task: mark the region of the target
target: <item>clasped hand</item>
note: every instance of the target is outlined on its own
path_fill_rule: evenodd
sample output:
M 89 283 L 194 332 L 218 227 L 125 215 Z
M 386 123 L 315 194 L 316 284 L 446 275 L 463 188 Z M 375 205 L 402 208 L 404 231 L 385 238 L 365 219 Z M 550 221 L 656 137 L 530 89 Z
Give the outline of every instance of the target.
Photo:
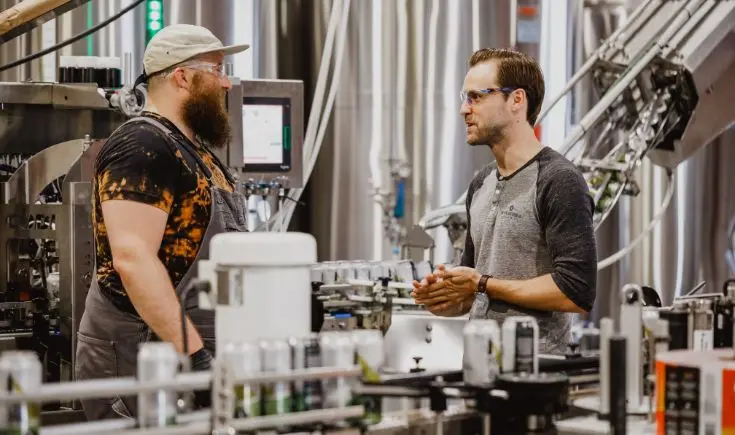
M 456 267 L 448 269 L 443 265 L 438 265 L 437 270 L 425 277 L 421 282 L 413 281 L 414 290 L 411 295 L 417 303 L 423 305 L 431 312 L 436 314 L 460 307 L 466 304 L 471 304 L 474 299 L 481 274 L 471 267 Z

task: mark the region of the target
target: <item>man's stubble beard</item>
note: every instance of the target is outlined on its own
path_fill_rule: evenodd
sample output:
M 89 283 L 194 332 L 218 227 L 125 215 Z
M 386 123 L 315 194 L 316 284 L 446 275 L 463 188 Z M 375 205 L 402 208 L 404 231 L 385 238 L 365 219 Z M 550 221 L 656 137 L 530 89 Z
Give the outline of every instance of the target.
M 193 77 L 191 94 L 182 107 L 182 117 L 184 121 L 192 130 L 195 136 L 206 145 L 212 148 L 222 148 L 229 144 L 232 137 L 232 129 L 225 105 L 225 91 L 218 87 L 212 90 L 204 88 L 200 74 Z
M 470 146 L 476 146 L 483 145 L 492 147 L 494 145 L 503 142 L 505 138 L 504 129 L 505 126 L 497 125 L 486 127 L 483 132 L 482 130 L 482 135 L 476 139 L 467 141 Z M 475 128 L 479 130 L 476 124 Z

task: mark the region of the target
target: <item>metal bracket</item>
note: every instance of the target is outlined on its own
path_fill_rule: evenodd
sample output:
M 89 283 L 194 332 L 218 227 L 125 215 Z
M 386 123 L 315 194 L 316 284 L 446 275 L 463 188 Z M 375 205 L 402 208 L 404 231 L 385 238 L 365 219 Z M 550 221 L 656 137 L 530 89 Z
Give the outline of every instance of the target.
M 225 360 L 216 358 L 213 369 L 212 396 L 211 418 L 212 430 L 212 435 L 235 435 L 235 431 L 231 423 L 233 418 L 234 400 L 233 394 L 234 388 L 231 369 Z

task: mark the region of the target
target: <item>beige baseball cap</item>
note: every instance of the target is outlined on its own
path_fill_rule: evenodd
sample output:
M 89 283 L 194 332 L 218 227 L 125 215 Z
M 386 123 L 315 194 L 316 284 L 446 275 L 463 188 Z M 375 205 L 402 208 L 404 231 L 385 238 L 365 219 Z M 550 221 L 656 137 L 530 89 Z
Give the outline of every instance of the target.
M 185 24 L 173 24 L 163 28 L 151 38 L 145 50 L 143 59 L 144 69 L 144 75 L 149 76 L 199 55 L 215 52 L 223 52 L 226 56 L 244 51 L 249 48 L 248 44 L 224 46 L 220 40 L 209 30 L 200 26 Z

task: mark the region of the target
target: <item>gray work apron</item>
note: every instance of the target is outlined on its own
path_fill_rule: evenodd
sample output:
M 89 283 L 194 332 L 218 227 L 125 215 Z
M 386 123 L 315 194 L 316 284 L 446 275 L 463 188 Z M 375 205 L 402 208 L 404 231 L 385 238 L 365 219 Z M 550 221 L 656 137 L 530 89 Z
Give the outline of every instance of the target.
M 98 378 L 136 376 L 137 354 L 140 344 L 155 338 L 149 327 L 136 315 L 119 310 L 101 293 L 96 276 L 89 290 L 77 337 L 75 372 L 76 379 L 85 380 Z M 166 133 L 170 142 L 190 164 L 197 164 L 208 178 L 212 197 L 210 219 L 195 260 L 176 288 L 177 296 L 181 297 L 188 284 L 197 276 L 196 269 L 198 261 L 209 257 L 209 247 L 212 237 L 223 232 L 246 232 L 246 207 L 244 195 L 236 192 L 232 193 L 215 187 L 211 179 L 211 172 L 199 155 L 188 142 L 175 135 L 161 123 L 151 118 L 141 117 L 129 121 L 143 120 L 152 124 Z M 137 398 L 133 396 L 85 400 L 81 401 L 87 420 L 93 420 L 137 416 Z M 197 295 L 192 291 L 187 296 L 186 306 L 188 315 L 200 334 L 206 348 L 215 353 L 215 334 L 214 311 L 197 309 Z M 220 164 L 221 169 L 228 175 L 226 168 Z

